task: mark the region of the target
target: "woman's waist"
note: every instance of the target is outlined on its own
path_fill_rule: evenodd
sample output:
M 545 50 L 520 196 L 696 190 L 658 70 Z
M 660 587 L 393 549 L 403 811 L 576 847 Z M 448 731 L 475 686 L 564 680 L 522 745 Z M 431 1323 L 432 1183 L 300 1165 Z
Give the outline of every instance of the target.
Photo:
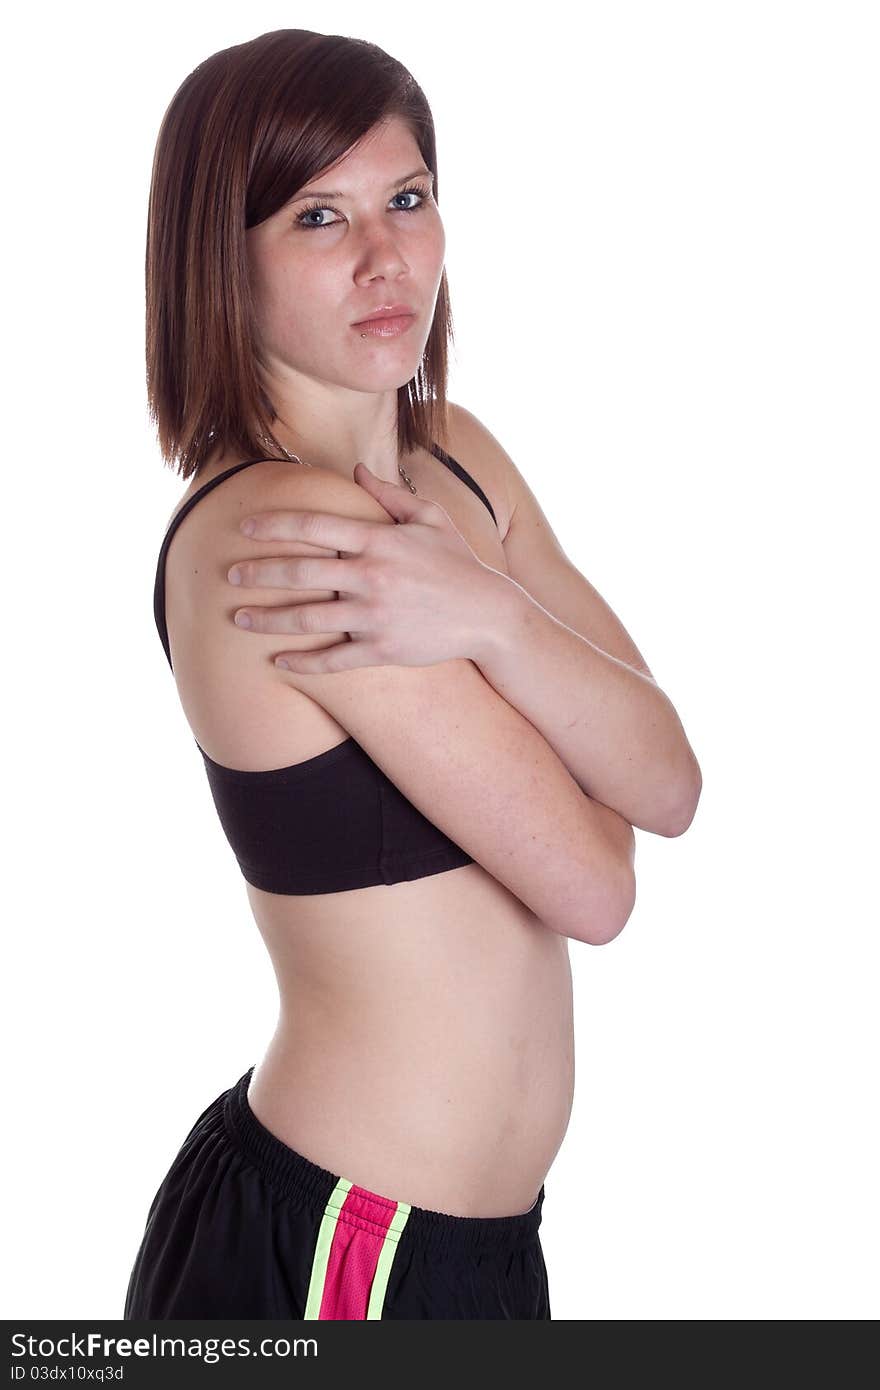
M 542 1033 L 531 1050 L 522 1044 L 526 1036 L 475 1039 L 469 1034 L 446 1040 L 442 1046 L 427 1036 L 390 1027 L 377 1037 L 364 1033 L 337 1038 L 306 1026 L 281 1025 L 251 1081 L 249 1099 L 260 1121 L 283 1142 L 321 1166 L 371 1190 L 427 1208 L 466 1215 L 504 1215 L 529 1209 L 567 1130 L 573 1098 L 573 1042 L 559 1029 L 558 1041 Z
M 350 900 L 297 918 L 294 905 L 283 901 L 269 915 L 255 902 L 258 925 L 271 954 L 281 997 L 280 1020 L 273 1043 L 250 1083 L 265 1124 L 293 1149 L 361 1185 L 430 1209 L 476 1215 L 509 1214 L 529 1208 L 565 1133 L 572 1105 L 574 1070 L 572 983 L 567 939 L 547 928 L 505 888 L 469 868 L 381 891 L 362 909 Z
M 291 1018 L 321 1010 L 334 1025 L 343 1029 L 349 1021 L 370 1021 L 370 1028 L 393 1022 L 398 1010 L 409 1011 L 417 1028 L 426 1027 L 436 1017 L 444 1027 L 460 1019 L 464 1027 L 490 1011 L 501 1027 L 544 1011 L 570 1007 L 571 975 L 567 938 L 549 929 L 523 904 L 476 865 L 408 884 L 367 891 L 380 895 L 363 902 L 357 895 L 338 894 L 334 903 L 275 898 L 272 902 L 251 899 L 256 921 L 272 960 L 281 998 L 282 1015 Z
M 474 1097 L 478 1107 L 490 1096 L 513 1107 L 534 1096 L 545 1096 L 566 1085 L 573 1054 L 573 1001 L 570 962 L 558 936 L 553 947 L 524 954 L 457 953 L 450 941 L 443 950 L 422 953 L 412 942 L 394 951 L 374 950 L 362 959 L 354 949 L 330 971 L 326 959 L 287 962 L 286 970 L 277 970 L 281 1005 L 274 1047 L 292 1079 L 306 1066 L 310 1074 L 320 1071 L 328 1085 L 357 1087 L 364 1064 L 402 1095 L 419 1082 L 434 1092 Z
M 507 1116 L 528 1111 L 531 1123 L 545 1101 L 552 1110 L 573 1086 L 574 1046 L 571 989 L 517 999 L 517 1006 L 506 1010 L 498 997 L 479 1003 L 471 996 L 438 995 L 424 1000 L 391 995 L 384 1008 L 352 1001 L 342 1010 L 314 1004 L 303 997 L 282 1009 L 267 1059 L 279 1086 L 304 1092 L 308 1086 L 340 1097 L 347 1105 L 355 1106 L 367 1080 L 370 1089 L 405 1108 L 417 1091 L 426 1095 L 432 1105 L 444 1101 L 470 1107 L 475 1120 L 482 1114 Z

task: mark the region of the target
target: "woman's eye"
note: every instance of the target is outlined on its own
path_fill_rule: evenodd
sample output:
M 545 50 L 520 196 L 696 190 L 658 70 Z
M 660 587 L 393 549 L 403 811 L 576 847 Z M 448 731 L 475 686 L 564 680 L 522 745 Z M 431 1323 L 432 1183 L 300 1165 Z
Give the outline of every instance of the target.
M 297 225 L 307 229 L 313 229 L 317 230 L 336 225 L 331 221 L 317 221 L 313 220 L 318 214 L 333 213 L 333 209 L 319 202 L 315 201 L 307 205 L 295 220 Z M 409 213 L 419 211 L 430 195 L 430 190 L 422 187 L 413 187 L 401 190 L 393 197 L 392 202 L 404 198 L 417 197 L 418 201 L 414 204 L 403 206 L 398 205 L 393 211 Z
M 311 207 L 307 207 L 296 219 L 299 224 L 308 227 L 320 227 L 331 224 L 310 220 L 317 215 L 332 211 L 331 209 L 318 205 Z

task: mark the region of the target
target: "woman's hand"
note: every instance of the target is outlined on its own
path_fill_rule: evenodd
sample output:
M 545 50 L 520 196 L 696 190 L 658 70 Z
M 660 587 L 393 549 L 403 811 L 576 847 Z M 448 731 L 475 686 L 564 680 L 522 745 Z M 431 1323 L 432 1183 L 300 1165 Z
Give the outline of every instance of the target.
M 254 522 L 247 534 L 266 540 L 301 540 L 341 552 L 340 558 L 312 556 L 272 557 L 240 562 L 228 571 L 230 583 L 292 589 L 332 589 L 339 598 L 274 607 L 255 605 L 235 611 L 236 622 L 245 612 L 251 621 L 240 625 L 262 633 L 347 633 L 350 638 L 313 652 L 279 652 L 274 662 L 302 672 L 321 673 L 374 665 L 428 665 L 454 658 L 476 657 L 488 635 L 498 583 L 507 577 L 480 561 L 440 504 L 413 495 L 407 487 L 379 479 L 360 462 L 353 477 L 400 524 L 394 525 L 301 510 L 275 510 L 256 514 L 240 523 Z

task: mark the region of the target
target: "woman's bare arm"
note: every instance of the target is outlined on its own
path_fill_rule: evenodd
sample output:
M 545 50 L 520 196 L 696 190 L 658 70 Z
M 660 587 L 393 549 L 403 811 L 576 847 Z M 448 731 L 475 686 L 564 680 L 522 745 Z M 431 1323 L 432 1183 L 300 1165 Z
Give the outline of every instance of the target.
M 256 663 L 277 687 L 302 691 L 331 714 L 418 809 L 526 904 L 547 926 L 569 937 L 596 945 L 610 940 L 623 928 L 635 901 L 633 828 L 616 812 L 585 795 L 551 746 L 529 721 L 496 692 L 471 660 L 461 658 L 423 667 L 375 666 L 318 674 L 282 670 L 273 664 L 279 650 L 315 649 L 338 641 L 336 634 L 279 635 L 240 632 L 233 627 L 230 639 L 240 648 L 240 662 Z M 328 553 L 306 542 L 255 541 L 242 536 L 236 525 L 243 514 L 277 507 L 329 512 L 394 524 L 380 504 L 352 481 L 324 469 L 272 471 L 269 464 L 258 481 L 243 471 L 231 507 L 230 526 L 217 527 L 217 572 L 224 574 L 231 563 L 265 556 Z M 332 591 L 309 590 L 309 601 L 333 598 Z M 298 703 L 290 701 L 290 720 L 297 719 Z M 284 698 L 278 706 L 284 719 Z

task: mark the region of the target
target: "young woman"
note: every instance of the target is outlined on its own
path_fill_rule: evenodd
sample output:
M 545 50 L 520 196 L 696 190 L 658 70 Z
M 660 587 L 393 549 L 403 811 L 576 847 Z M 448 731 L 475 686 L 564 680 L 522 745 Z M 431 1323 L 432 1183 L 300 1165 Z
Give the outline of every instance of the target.
M 433 123 L 425 97 L 407 70 L 373 44 L 285 29 L 213 55 L 184 80 L 159 131 L 150 198 L 147 258 L 147 382 L 163 455 L 191 480 L 162 541 L 154 593 L 157 626 L 280 989 L 279 1024 L 263 1057 L 199 1115 L 154 1197 L 129 1283 L 125 1318 L 550 1318 L 549 1286 L 539 1237 L 545 1178 L 567 1129 L 573 1094 L 574 1061 L 569 940 L 600 945 L 620 932 L 634 904 L 634 825 L 668 836 L 687 828 L 699 794 L 699 770 L 675 712 L 615 616 L 562 553 L 523 477 L 475 415 L 446 401 L 447 347 L 451 331 Z

